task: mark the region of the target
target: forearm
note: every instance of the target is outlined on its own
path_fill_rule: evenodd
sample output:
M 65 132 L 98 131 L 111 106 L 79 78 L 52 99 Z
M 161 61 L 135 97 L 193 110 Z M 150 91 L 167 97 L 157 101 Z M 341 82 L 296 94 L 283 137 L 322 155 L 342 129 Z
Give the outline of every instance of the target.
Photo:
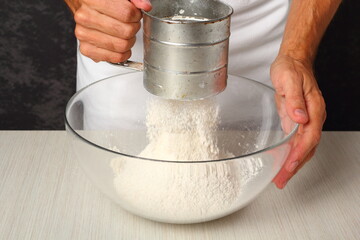
M 279 55 L 289 56 L 295 59 L 311 65 L 315 58 L 318 46 L 325 31 L 336 11 L 341 1 L 342 0 L 292 0 L 291 6 L 280 50 Z
M 79 7 L 80 7 L 80 3 L 79 0 L 64 0 L 65 2 L 71 10 L 73 14 L 74 14 Z

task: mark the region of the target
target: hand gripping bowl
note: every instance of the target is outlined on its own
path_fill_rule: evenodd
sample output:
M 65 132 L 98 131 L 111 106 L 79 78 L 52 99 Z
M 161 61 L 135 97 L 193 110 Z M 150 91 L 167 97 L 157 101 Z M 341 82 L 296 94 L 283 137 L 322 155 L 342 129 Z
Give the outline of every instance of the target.
M 77 92 L 69 101 L 66 108 L 66 128 L 69 141 L 85 173 L 102 192 L 126 210 L 140 216 L 157 221 L 172 223 L 194 223 L 212 220 L 228 215 L 240 209 L 255 199 L 258 194 L 263 191 L 280 170 L 292 146 L 292 140 L 299 126 L 290 120 L 284 112 L 284 105 L 276 101 L 273 89 L 255 81 L 240 77 L 229 76 L 227 89 L 213 98 L 219 119 L 215 132 L 217 146 L 229 154 L 222 158 L 191 161 L 184 159 L 178 161 L 168 160 L 165 154 L 156 159 L 147 158 L 140 154 L 149 143 L 147 132 L 146 115 L 148 103 L 159 98 L 147 92 L 143 86 L 142 72 L 119 75 L 98 81 Z M 180 143 L 170 137 L 165 144 L 169 153 Z M 195 104 L 188 100 L 184 107 Z

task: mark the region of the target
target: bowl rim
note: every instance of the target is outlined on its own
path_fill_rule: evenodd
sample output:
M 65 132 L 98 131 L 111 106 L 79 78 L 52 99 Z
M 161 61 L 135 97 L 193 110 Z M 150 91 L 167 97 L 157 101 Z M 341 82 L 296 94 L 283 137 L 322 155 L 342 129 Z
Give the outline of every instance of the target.
M 239 156 L 232 157 L 212 160 L 190 161 L 182 160 L 178 161 L 172 160 L 167 160 L 147 158 L 123 153 L 109 149 L 94 143 L 81 136 L 77 131 L 72 128 L 68 120 L 67 115 L 70 105 L 78 95 L 79 95 L 88 88 L 92 86 L 113 78 L 130 74 L 141 73 L 137 71 L 133 71 L 125 73 L 118 74 L 105 78 L 96 81 L 82 88 L 75 93 L 68 101 L 65 110 L 64 119 L 65 117 L 65 124 L 66 130 L 70 130 L 77 138 L 101 150 L 112 153 L 119 156 L 133 158 L 142 160 L 159 162 L 174 163 L 201 163 L 218 162 L 234 160 L 242 159 L 268 151 L 277 147 L 289 141 L 295 134 L 299 128 L 299 124 L 291 120 L 295 125 L 293 129 L 280 141 L 265 148 L 252 152 Z M 239 77 L 243 78 L 244 80 L 252 82 L 253 84 L 257 84 L 267 88 L 275 94 L 275 89 L 265 84 L 245 77 L 228 74 L 228 76 Z

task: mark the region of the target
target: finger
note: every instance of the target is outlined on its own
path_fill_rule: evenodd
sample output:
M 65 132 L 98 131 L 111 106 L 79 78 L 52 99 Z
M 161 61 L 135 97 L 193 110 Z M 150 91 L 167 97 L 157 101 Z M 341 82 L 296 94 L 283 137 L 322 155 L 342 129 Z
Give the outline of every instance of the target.
M 277 188 L 282 189 L 285 187 L 288 181 L 293 175 L 285 170 L 285 168 L 283 167 L 272 181 L 276 186 Z
M 303 88 L 302 84 L 304 79 L 302 74 L 298 73 L 294 64 L 285 63 L 280 60 L 279 62 L 275 61 L 272 65 L 270 70 L 271 78 L 277 94 L 285 97 L 286 101 L 286 109 L 291 119 L 296 122 L 301 124 L 305 124 L 308 120 L 308 118 L 304 96 Z
M 141 11 L 132 3 L 127 0 L 119 0 L 115 1 L 103 0 L 83 0 L 83 4 L 101 13 L 116 19 L 122 22 L 130 23 L 131 22 L 139 22 L 142 16 Z
M 105 61 L 115 63 L 122 62 L 130 58 L 131 56 L 131 52 L 130 50 L 126 52 L 122 53 L 114 52 L 104 49 L 95 46 L 89 43 L 83 41 L 81 42 L 80 43 L 80 52 L 84 55 L 90 58 L 96 62 L 103 61 Z
M 283 73 L 281 81 L 283 86 L 283 89 L 285 97 L 286 108 L 287 112 L 292 120 L 300 124 L 305 124 L 308 120 L 308 115 L 305 103 L 302 83 L 303 81 L 302 76 L 293 71 L 289 71 Z
M 295 175 L 308 161 L 309 163 L 309 161 L 315 154 L 317 147 L 313 148 L 303 160 L 300 165 L 296 167 L 296 168 L 293 172 L 292 170 L 293 175 L 291 177 Z
M 278 114 L 281 119 L 286 117 L 287 115 L 287 113 L 285 107 L 285 101 L 284 97 L 280 95 L 275 93 L 274 98 Z
M 301 159 L 308 155 L 310 151 L 317 146 L 320 141 L 322 128 L 326 117 L 325 103 L 320 91 L 319 92 L 318 88 L 314 78 L 313 80 L 312 89 L 305 97 L 308 112 L 309 116 L 309 120 L 307 124 L 303 125 L 302 126 L 297 135 L 297 142 L 295 148 L 290 152 L 289 159 L 286 163 L 286 167 L 288 171 L 292 172 L 297 166 L 301 164 Z
M 140 22 L 130 23 L 124 23 L 113 18 L 100 13 L 90 8 L 85 5 L 78 10 L 75 14 L 74 18 L 76 23 L 88 28 L 94 29 L 112 36 L 124 39 L 130 39 L 134 37 L 139 30 L 141 26 Z
M 275 94 L 275 101 L 277 109 L 278 114 L 279 116 L 282 129 L 286 134 L 289 134 L 294 128 L 294 123 L 289 117 L 286 111 L 285 100 L 285 98 L 284 97 L 279 95 L 280 94 Z
M 306 129 L 302 135 L 296 135 L 296 144 L 291 151 L 283 167 L 280 171 L 275 178 L 275 182 L 277 182 L 277 186 L 285 186 L 287 182 L 296 172 L 304 163 L 307 159 L 305 157 L 313 155 L 313 149 L 315 149 L 318 144 L 320 140 L 321 130 L 312 130 Z
M 150 11 L 152 8 L 151 4 L 149 0 L 131 0 L 131 1 L 137 8 L 142 9 L 145 11 Z
M 290 179 L 309 161 L 313 156 L 316 150 L 316 148 L 312 149 L 302 162 L 293 172 L 288 172 L 284 166 L 273 180 L 273 182 L 279 189 L 283 189 L 287 184 Z
M 134 38 L 127 40 L 119 38 L 114 37 L 103 33 L 96 30 L 85 28 L 77 23 L 75 30 L 75 34 L 79 41 L 83 41 L 91 44 L 99 48 L 105 49 L 114 52 L 123 53 L 128 51 L 132 48 L 135 43 L 136 39 Z
M 303 126 L 302 130 L 297 133 L 295 141 L 296 143 L 289 155 L 283 167 L 274 179 L 274 181 L 279 188 L 283 188 L 286 184 L 289 179 L 297 172 L 307 159 L 305 158 L 308 156 L 312 156 L 314 150 L 320 141 L 322 127 L 324 119 L 325 113 L 325 104 L 321 95 L 320 95 L 315 91 L 308 95 L 308 109 L 310 120 L 307 124 Z

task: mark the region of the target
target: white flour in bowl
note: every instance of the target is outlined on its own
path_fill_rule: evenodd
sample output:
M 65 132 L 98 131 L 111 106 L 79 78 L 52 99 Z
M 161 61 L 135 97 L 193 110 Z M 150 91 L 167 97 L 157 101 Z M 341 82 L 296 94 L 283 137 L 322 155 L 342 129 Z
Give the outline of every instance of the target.
M 257 158 L 240 161 L 227 161 L 204 163 L 171 163 L 140 160 L 129 158 L 117 158 L 110 163 L 115 174 L 114 185 L 117 192 L 127 207 L 147 216 L 155 216 L 159 219 L 171 219 L 175 222 L 189 221 L 205 217 L 223 214 L 231 209 L 234 204 L 239 198 L 241 191 L 241 186 L 262 170 L 262 160 Z M 147 158 L 175 161 L 195 161 L 214 160 L 232 157 L 235 155 L 218 147 L 216 134 L 219 123 L 218 107 L 214 100 L 210 99 L 194 101 L 182 101 L 155 99 L 148 102 L 146 124 L 149 143 L 139 156 Z

